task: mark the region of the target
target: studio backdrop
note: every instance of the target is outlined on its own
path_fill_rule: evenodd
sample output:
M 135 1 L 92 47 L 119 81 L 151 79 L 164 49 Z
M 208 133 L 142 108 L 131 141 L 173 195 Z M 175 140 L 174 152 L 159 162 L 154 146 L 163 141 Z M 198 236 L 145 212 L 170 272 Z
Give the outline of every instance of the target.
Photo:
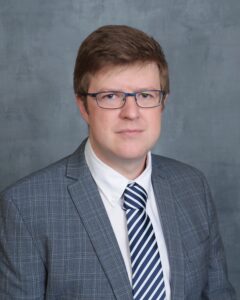
M 219 216 L 219 222 L 227 257 L 230 278 L 240 296 L 240 103 L 240 0 L 181 0 L 177 1 L 169 0 L 70 0 L 20 0 L 0 0 L 0 191 L 22 177 L 59 159 L 75 150 L 83 138 L 87 136 L 87 129 L 76 108 L 72 86 L 72 77 L 75 59 L 79 45 L 87 35 L 101 25 L 112 24 L 126 24 L 144 30 L 159 41 L 165 51 L 170 70 L 170 86 L 171 92 L 164 112 L 162 134 L 153 152 L 174 158 L 190 164 L 202 170 L 209 181 Z

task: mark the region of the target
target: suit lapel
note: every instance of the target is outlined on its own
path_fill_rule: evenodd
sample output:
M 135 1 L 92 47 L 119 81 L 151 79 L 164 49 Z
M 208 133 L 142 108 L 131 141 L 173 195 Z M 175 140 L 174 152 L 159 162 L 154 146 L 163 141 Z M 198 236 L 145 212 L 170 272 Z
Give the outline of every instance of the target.
M 169 181 L 163 176 L 164 172 L 163 170 L 158 170 L 156 165 L 153 159 L 153 165 L 152 180 L 154 192 L 158 207 L 161 222 L 166 244 L 167 247 L 170 266 L 170 276 L 171 298 L 172 300 L 179 299 L 184 299 L 184 266 L 183 253 L 180 234 L 177 220 L 176 211 L 176 204 L 173 199 L 171 191 L 171 187 Z
M 132 299 L 132 291 L 123 259 L 116 239 L 106 212 L 95 183 L 85 162 L 83 149 L 85 145 L 81 145 L 79 151 L 75 154 L 69 160 L 67 175 L 68 177 L 75 178 L 75 182 L 68 187 L 69 192 L 87 232 L 104 271 L 111 285 L 116 298 L 117 299 Z
M 85 143 L 83 143 L 77 151 L 69 159 L 66 176 L 74 179 L 73 184 L 69 185 L 68 190 L 81 218 L 104 271 L 111 285 L 116 299 L 132 300 L 132 291 L 123 259 L 116 239 L 106 212 L 95 183 L 86 164 L 84 156 L 84 151 Z M 170 269 L 171 276 L 170 280 L 171 292 L 171 300 L 184 299 L 184 266 L 183 253 L 180 234 L 178 226 L 176 211 L 176 204 L 173 199 L 170 184 L 167 178 L 165 178 L 164 166 L 158 166 L 158 162 L 153 160 L 152 182 L 160 217 L 169 257 Z

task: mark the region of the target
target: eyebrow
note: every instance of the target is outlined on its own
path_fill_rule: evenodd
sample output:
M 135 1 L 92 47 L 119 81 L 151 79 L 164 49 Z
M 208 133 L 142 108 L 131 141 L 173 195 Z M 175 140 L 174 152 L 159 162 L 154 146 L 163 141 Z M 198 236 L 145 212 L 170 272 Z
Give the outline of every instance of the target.
M 111 88 L 102 88 L 97 91 L 99 92 L 127 92 L 123 89 Z M 161 90 L 161 87 L 146 87 L 142 88 L 138 88 L 132 90 L 135 92 L 139 92 L 149 90 Z

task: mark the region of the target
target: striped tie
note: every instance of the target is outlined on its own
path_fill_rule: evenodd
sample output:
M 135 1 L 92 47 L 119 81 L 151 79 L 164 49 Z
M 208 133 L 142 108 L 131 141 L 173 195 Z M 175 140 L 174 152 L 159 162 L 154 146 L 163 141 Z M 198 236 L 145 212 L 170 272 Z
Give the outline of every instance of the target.
M 128 184 L 124 192 L 124 202 L 123 207 L 126 212 L 129 244 L 132 268 L 132 278 L 133 300 L 153 300 L 157 299 L 162 300 L 166 299 L 165 287 L 163 278 L 163 274 L 161 261 L 154 231 L 149 217 L 146 212 L 147 193 L 141 186 L 136 183 Z

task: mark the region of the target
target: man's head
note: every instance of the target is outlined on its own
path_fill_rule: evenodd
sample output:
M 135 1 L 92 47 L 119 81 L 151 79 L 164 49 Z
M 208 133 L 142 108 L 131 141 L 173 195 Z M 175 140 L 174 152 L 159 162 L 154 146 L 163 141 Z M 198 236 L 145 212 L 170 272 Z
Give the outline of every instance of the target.
M 124 26 L 105 26 L 98 29 L 85 39 L 78 52 L 74 74 L 74 88 L 79 109 L 82 116 L 88 125 L 90 143 L 95 153 L 101 160 L 120 173 L 129 178 L 136 178 L 142 171 L 145 165 L 147 152 L 154 146 L 160 134 L 161 126 L 161 117 L 165 99 L 169 91 L 168 69 L 166 60 L 160 46 L 155 40 L 139 30 Z
M 136 64 L 143 65 L 150 62 L 154 62 L 158 67 L 161 80 L 161 88 L 167 95 L 169 92 L 169 85 L 168 66 L 163 52 L 158 42 L 154 39 L 138 29 L 122 25 L 109 25 L 101 27 L 92 33 L 84 40 L 79 49 L 74 70 L 74 90 L 76 95 L 88 92 L 90 77 L 102 70 L 111 68 L 115 66 L 127 66 Z M 86 100 L 83 96 L 81 100 L 85 101 Z

